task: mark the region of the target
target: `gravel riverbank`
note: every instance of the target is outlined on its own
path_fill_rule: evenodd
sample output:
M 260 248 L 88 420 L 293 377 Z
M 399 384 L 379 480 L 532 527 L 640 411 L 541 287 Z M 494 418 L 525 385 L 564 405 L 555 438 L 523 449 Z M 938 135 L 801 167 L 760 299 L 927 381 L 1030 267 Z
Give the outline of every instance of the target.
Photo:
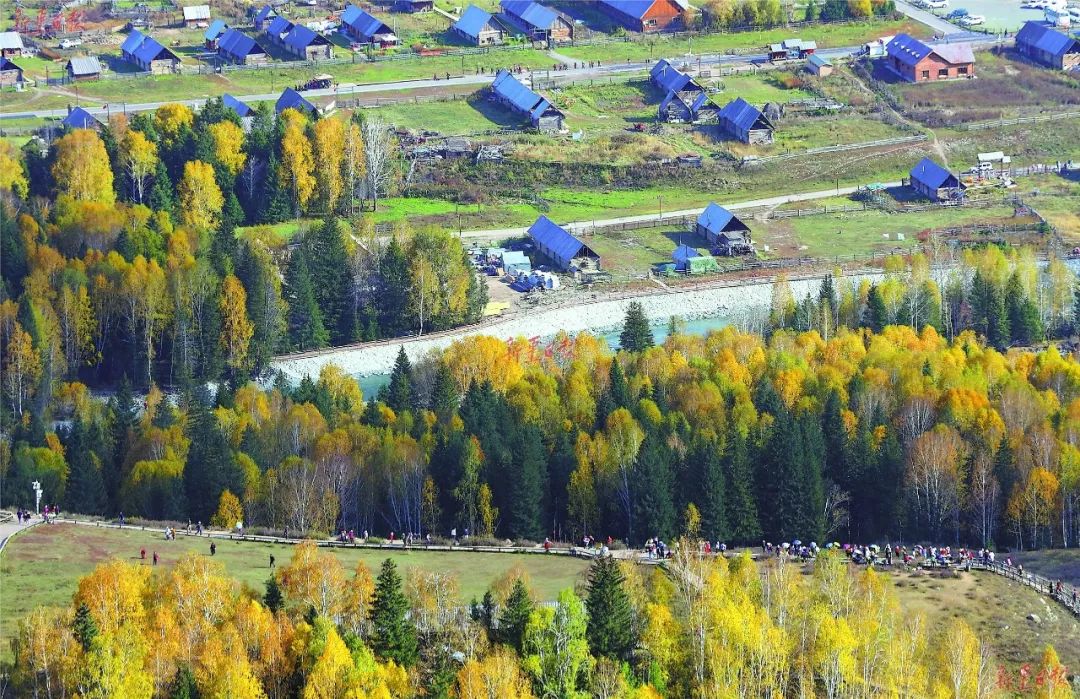
M 483 325 L 428 337 L 406 338 L 346 347 L 301 355 L 281 356 L 271 365 L 291 380 L 298 381 L 306 375 L 317 376 L 324 364 L 337 364 L 347 373 L 359 376 L 387 373 L 391 370 L 399 348 L 403 347 L 410 360 L 415 361 L 432 351 L 445 348 L 461 337 L 482 334 L 501 338 L 528 337 L 550 337 L 562 329 L 572 334 L 583 331 L 601 333 L 620 327 L 630 301 L 640 301 L 648 318 L 654 322 L 666 322 L 672 315 L 687 320 L 707 318 L 723 318 L 735 322 L 747 319 L 769 308 L 773 283 L 769 281 L 701 287 L 684 290 L 673 290 L 559 307 L 531 309 Z M 790 283 L 796 300 L 809 293 L 815 296 L 820 285 L 821 275 L 792 279 Z M 854 275 L 843 280 L 857 283 L 863 277 Z M 867 278 L 875 280 L 882 275 L 868 274 Z

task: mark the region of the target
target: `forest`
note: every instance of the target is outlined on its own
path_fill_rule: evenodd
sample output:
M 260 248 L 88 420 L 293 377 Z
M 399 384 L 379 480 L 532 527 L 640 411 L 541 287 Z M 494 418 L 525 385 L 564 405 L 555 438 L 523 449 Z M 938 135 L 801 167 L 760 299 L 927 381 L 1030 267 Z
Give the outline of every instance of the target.
M 0 144 L 0 258 L 3 347 L 49 346 L 41 355 L 41 385 L 76 377 L 90 386 L 113 385 L 126 375 L 135 386 L 219 380 L 241 381 L 263 372 L 273 354 L 452 327 L 477 320 L 486 304 L 486 288 L 477 281 L 458 242 L 442 229 L 411 230 L 403 224 L 377 234 L 369 213 L 394 179 L 397 154 L 392 133 L 383 122 L 312 117 L 289 109 L 277 120 L 264 104 L 245 133 L 236 114 L 215 99 L 196 114 L 184 105 L 168 104 L 151 113 L 116 115 L 102 128 L 68 130 L 48 145 L 33 139 L 20 152 L 7 142 Z M 302 216 L 323 221 L 300 231 L 285 245 L 264 225 Z
M 308 542 L 297 545 L 290 561 L 269 575 L 264 593 L 239 586 L 212 557 L 189 553 L 168 570 L 117 560 L 102 564 L 80 581 L 69 607 L 39 607 L 18 624 L 11 687 L 21 697 L 227 697 L 231 699 L 444 697 L 458 699 L 657 699 L 661 697 L 963 697 L 1028 696 L 1063 699 L 1071 696 L 1067 673 L 1050 645 L 1039 660 L 1017 671 L 1002 667 L 962 618 L 935 625 L 921 613 L 901 613 L 886 576 L 869 569 L 853 572 L 842 555 L 821 555 L 807 576 L 796 563 L 775 560 L 758 565 L 745 553 L 732 559 L 705 557 L 688 537 L 665 569 L 606 558 L 596 559 L 579 591 L 566 587 L 550 605 L 536 601 L 527 575 L 515 567 L 493 583 L 481 601 L 461 605 L 454 576 L 415 567 L 403 575 L 389 558 L 375 574 L 362 562 L 349 572 L 332 553 Z

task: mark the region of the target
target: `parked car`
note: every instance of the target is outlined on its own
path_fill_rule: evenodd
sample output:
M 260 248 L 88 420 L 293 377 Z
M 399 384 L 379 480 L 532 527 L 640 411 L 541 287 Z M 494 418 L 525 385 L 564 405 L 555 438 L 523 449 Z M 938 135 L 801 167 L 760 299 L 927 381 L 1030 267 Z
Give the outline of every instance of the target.
M 934 9 L 945 9 L 949 7 L 949 3 L 948 0 L 928 0 L 925 4 L 927 8 Z
M 60 41 L 59 48 L 64 49 L 70 49 L 74 48 L 83 44 L 82 39 L 65 39 Z

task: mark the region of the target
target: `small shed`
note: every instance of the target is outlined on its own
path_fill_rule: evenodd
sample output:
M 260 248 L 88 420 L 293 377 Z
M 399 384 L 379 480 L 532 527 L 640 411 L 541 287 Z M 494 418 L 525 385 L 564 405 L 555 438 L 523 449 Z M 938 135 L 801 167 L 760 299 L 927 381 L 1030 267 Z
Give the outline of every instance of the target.
M 69 107 L 67 116 L 62 120 L 62 124 L 66 127 L 74 129 L 88 129 L 99 130 L 104 125 L 100 121 L 81 106 L 78 106 L 73 108 Z
M 24 72 L 22 68 L 8 58 L 0 58 L 0 86 L 12 86 L 24 83 Z
M 353 40 L 365 44 L 371 43 L 383 47 L 394 46 L 398 44 L 399 40 L 391 27 L 372 15 L 349 3 L 341 14 L 340 30 Z
M 500 0 L 500 14 L 503 21 L 535 41 L 567 41 L 573 39 L 573 24 L 554 10 L 531 0 Z
M 216 52 L 218 40 L 223 33 L 229 28 L 225 21 L 220 19 L 215 19 L 210 25 L 204 34 L 204 44 L 207 49 Z
M 934 201 L 946 201 L 958 198 L 962 195 L 964 186 L 957 176 L 929 158 L 923 158 L 909 173 L 909 184 L 918 193 Z
M 69 78 L 77 81 L 94 80 L 100 77 L 102 70 L 99 60 L 96 57 L 84 56 L 82 57 L 73 57 L 65 64 L 65 69 Z
M 727 209 L 713 202 L 708 205 L 698 217 L 695 227 L 695 232 L 707 240 L 713 247 L 714 253 L 727 256 L 754 253 L 754 248 L 748 226 Z
M 715 259 L 710 255 L 705 255 L 689 245 L 681 244 L 675 250 L 672 255 L 676 270 L 682 272 L 690 274 L 701 274 L 716 271 L 718 267 Z
M 201 24 L 205 25 L 210 22 L 211 14 L 209 5 L 196 5 L 183 7 L 183 22 L 186 27 L 195 27 Z
M 832 74 L 834 70 L 832 63 L 827 59 L 818 54 L 812 54 L 807 61 L 807 69 L 813 74 L 821 77 L 825 77 Z
M 540 216 L 534 224 L 528 229 L 528 233 L 540 253 L 549 259 L 560 269 L 566 271 L 591 267 L 600 268 L 600 256 L 583 242 L 544 216 Z
M 270 4 L 268 4 L 261 7 L 255 14 L 253 18 L 253 24 L 256 32 L 262 32 L 272 19 L 277 18 L 277 13 Z
M 521 115 L 527 116 L 532 126 L 542 132 L 553 132 L 562 131 L 564 124 L 564 114 L 543 97 L 526 86 L 508 71 L 503 68 L 497 75 L 490 87 L 493 99 Z
M 0 57 L 6 58 L 13 57 L 18 57 L 22 55 L 25 49 L 22 39 L 19 33 L 12 31 L 0 32 Z
M 752 144 L 771 144 L 774 139 L 774 133 L 775 127 L 772 121 L 758 109 L 739 97 L 727 104 L 719 113 L 719 122 L 722 128 L 732 137 L 745 143 Z
M 331 59 L 333 55 L 332 44 L 327 38 L 302 25 L 295 25 L 283 38 L 282 45 L 285 50 L 294 56 L 303 60 L 310 61 Z
M 459 19 L 451 28 L 453 32 L 475 46 L 486 46 L 503 44 L 509 35 L 507 28 L 491 14 L 474 5 L 469 5 Z

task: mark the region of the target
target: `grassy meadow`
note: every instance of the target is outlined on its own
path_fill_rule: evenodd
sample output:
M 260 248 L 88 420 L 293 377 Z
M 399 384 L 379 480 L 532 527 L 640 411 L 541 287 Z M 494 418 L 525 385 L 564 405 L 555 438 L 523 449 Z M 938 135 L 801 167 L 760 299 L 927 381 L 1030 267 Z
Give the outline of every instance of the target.
M 14 634 L 17 620 L 38 605 L 67 605 L 76 590 L 79 579 L 98 563 L 115 557 L 138 563 L 141 548 L 147 549 L 145 565 L 150 565 L 154 550 L 160 555 L 159 569 L 166 570 L 188 551 L 209 555 L 210 539 L 179 536 L 175 541 L 164 541 L 161 533 L 128 528 L 123 530 L 61 524 L 49 526 L 40 525 L 13 538 L 0 556 L 0 654 L 10 654 L 8 641 Z M 406 576 L 411 568 L 434 569 L 455 574 L 458 578 L 463 604 L 480 597 L 492 582 L 514 567 L 520 567 L 527 571 L 537 595 L 544 600 L 554 599 L 559 590 L 579 584 L 588 566 L 586 561 L 561 555 L 442 552 L 417 550 L 331 549 L 349 572 L 362 560 L 375 574 L 383 559 L 392 558 Z M 269 575 L 269 555 L 274 555 L 278 566 L 287 564 L 292 553 L 292 546 L 213 539 L 218 547 L 214 560 L 224 566 L 227 573 L 260 594 Z

